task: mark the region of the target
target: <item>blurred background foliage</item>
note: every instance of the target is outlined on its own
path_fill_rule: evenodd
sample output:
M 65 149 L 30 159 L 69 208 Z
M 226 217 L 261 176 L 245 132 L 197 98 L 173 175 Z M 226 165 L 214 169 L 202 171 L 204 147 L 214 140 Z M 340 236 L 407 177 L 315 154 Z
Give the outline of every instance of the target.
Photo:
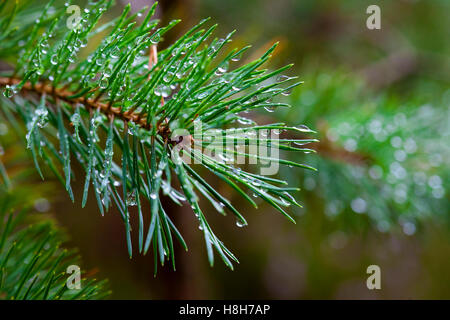
M 209 218 L 217 233 L 239 258 L 241 262 L 233 273 L 220 263 L 210 269 L 204 250 L 204 241 L 188 208 L 172 206 L 170 211 L 189 247 L 188 253 L 177 247 L 177 271 L 168 266 L 159 270 L 157 277 L 153 278 L 153 256 L 127 258 L 122 223 L 114 211 L 102 218 L 93 200 L 82 210 L 79 203 L 72 204 L 64 191 L 54 187 L 54 196 L 60 200 L 51 202 L 56 218 L 69 232 L 73 244 L 80 248 L 84 263 L 83 269 L 98 267 L 104 277 L 109 278 L 114 298 L 162 299 L 171 298 L 207 299 L 238 298 L 295 299 L 326 298 L 450 298 L 450 202 L 449 198 L 450 156 L 449 142 L 450 112 L 450 41 L 449 2 L 444 0 L 424 1 L 415 0 L 377 1 L 381 9 L 382 30 L 368 30 L 366 8 L 373 2 L 362 0 L 246 0 L 161 0 L 158 13 L 165 24 L 176 17 L 184 20 L 164 40 L 169 43 L 202 18 L 210 15 L 220 26 L 218 32 L 225 35 L 234 29 L 238 30 L 231 47 L 241 47 L 253 43 L 252 54 L 258 55 L 274 42 L 280 41 L 270 68 L 294 62 L 296 66 L 286 76 L 297 75 L 306 82 L 287 97 L 294 108 L 246 115 L 261 123 L 283 121 L 294 125 L 305 124 L 318 131 L 317 137 L 321 142 L 312 146 L 318 153 L 304 156 L 303 161 L 320 169 L 316 174 L 285 167 L 279 174 L 302 188 L 298 196 L 305 208 L 294 212 L 298 224 L 294 225 L 264 205 L 257 211 L 229 194 L 234 204 L 247 214 L 249 226 L 237 229 L 233 218 L 213 215 Z M 366 287 L 366 267 L 372 264 L 380 265 L 382 272 L 382 290 L 369 291 Z M 152 1 L 138 0 L 131 2 L 135 11 Z M 76 196 L 80 197 L 83 182 L 78 179 L 73 187 Z M 217 181 L 216 189 L 225 188 Z
M 41 300 L 102 299 L 110 296 L 105 279 L 100 281 L 95 278 L 99 269 L 81 270 L 81 277 L 80 290 L 69 289 L 66 282 L 71 274 L 65 273 L 70 265 L 83 266 L 77 250 L 65 246 L 68 238 L 67 232 L 58 223 L 55 218 L 50 212 L 53 191 L 58 185 L 54 183 L 45 183 L 36 188 L 39 182 L 22 146 L 23 141 L 18 141 L 18 136 L 23 137 L 22 133 L 10 134 L 13 128 L 20 130 L 13 118 L 7 116 L 8 113 L 2 112 L 0 116 L 0 227 L 0 300 Z M 13 125 L 8 128 L 5 124 L 6 120 Z

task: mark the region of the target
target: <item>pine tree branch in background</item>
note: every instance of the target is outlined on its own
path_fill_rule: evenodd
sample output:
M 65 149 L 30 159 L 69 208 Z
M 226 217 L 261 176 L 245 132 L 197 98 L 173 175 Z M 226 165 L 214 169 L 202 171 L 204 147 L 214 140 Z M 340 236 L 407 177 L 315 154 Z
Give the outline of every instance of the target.
M 106 280 L 98 280 L 93 277 L 95 272 L 86 272 L 80 268 L 81 273 L 79 286 L 75 286 L 70 280 L 71 275 L 69 266 L 82 266 L 77 250 L 64 248 L 68 237 L 63 230 L 56 225 L 56 221 L 47 213 L 49 206 L 48 200 L 49 190 L 45 187 L 36 188 L 29 180 L 30 169 L 26 165 L 26 161 L 21 160 L 15 167 L 8 166 L 10 172 L 3 171 L 0 180 L 9 182 L 0 184 L 0 300 L 6 299 L 19 300 L 73 300 L 102 299 L 110 296 Z M 6 144 L 2 140 L 1 150 L 11 159 L 0 157 L 7 165 L 23 158 L 23 152 L 14 151 L 15 139 L 7 139 Z
M 291 103 L 303 106 L 302 112 L 292 109 L 286 112 L 286 118 L 298 117 L 303 122 L 315 126 L 319 129 L 321 142 L 314 147 L 319 155 L 310 160 L 318 170 L 318 175 L 300 171 L 296 179 L 303 181 L 303 186 L 310 192 L 302 194 L 306 206 L 317 206 L 329 220 L 339 226 L 339 230 L 360 230 L 366 227 L 377 229 L 382 232 L 393 232 L 400 230 L 408 235 L 414 234 L 424 223 L 432 220 L 449 223 L 450 202 L 448 197 L 450 169 L 449 171 L 450 148 L 447 142 L 450 133 L 448 122 L 450 113 L 441 96 L 437 95 L 433 100 L 426 99 L 418 92 L 416 97 L 401 100 L 397 95 L 370 91 L 364 85 L 364 80 L 347 72 L 338 72 L 322 71 L 309 77 L 309 81 L 291 97 Z

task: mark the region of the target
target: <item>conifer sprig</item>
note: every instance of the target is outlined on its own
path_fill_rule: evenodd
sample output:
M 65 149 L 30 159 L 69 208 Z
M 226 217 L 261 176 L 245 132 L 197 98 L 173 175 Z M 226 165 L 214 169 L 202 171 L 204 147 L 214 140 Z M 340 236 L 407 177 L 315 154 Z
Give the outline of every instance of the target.
M 272 71 L 262 68 L 275 49 L 276 44 L 254 61 L 244 64 L 238 62 L 249 48 L 225 50 L 234 32 L 222 39 L 210 39 L 217 25 L 207 27 L 207 19 L 203 20 L 166 48 L 156 53 L 156 48 L 164 35 L 180 21 L 176 19 L 163 27 L 158 27 L 158 21 L 152 18 L 156 5 L 132 15 L 128 4 L 119 17 L 104 24 L 101 16 L 112 5 L 112 1 L 95 1 L 83 10 L 79 26 L 70 30 L 66 26 L 66 7 L 58 7 L 51 0 L 45 8 L 38 10 L 30 2 L 9 4 L 4 1 L 0 7 L 0 58 L 11 62 L 15 70 L 0 73 L 0 85 L 8 102 L 3 103 L 4 112 L 17 113 L 27 125 L 27 143 L 38 171 L 43 176 L 40 166 L 43 161 L 62 182 L 73 200 L 71 182 L 74 177 L 70 162 L 75 158 L 86 171 L 82 205 L 86 205 L 89 189 L 93 189 L 100 212 L 104 214 L 113 204 L 117 207 L 125 224 L 127 244 L 130 258 L 133 252 L 130 219 L 136 206 L 139 223 L 137 230 L 139 252 L 146 253 L 153 246 L 155 262 L 173 258 L 173 238 L 177 238 L 186 249 L 186 244 L 162 204 L 161 197 L 166 196 L 179 204 L 186 202 L 190 205 L 204 234 L 210 265 L 214 262 L 213 248 L 230 268 L 237 259 L 214 234 L 199 203 L 201 196 L 220 213 L 231 212 L 240 226 L 248 224 L 245 219 L 226 198 L 216 191 L 178 151 L 183 139 L 184 150 L 193 162 L 207 169 L 257 207 L 247 191 L 262 199 L 293 221 L 283 208 L 292 205 L 300 206 L 290 194 L 298 188 L 288 187 L 284 181 L 244 170 L 229 163 L 223 154 L 221 159 L 194 148 L 200 144 L 207 150 L 213 149 L 220 142 L 203 140 L 207 133 L 216 130 L 219 135 L 230 134 L 237 141 L 292 151 L 310 153 L 311 149 L 295 147 L 316 141 L 304 135 L 314 132 L 305 126 L 293 127 L 281 123 L 258 125 L 241 114 L 257 109 L 272 111 L 288 104 L 272 102 L 274 97 L 287 94 L 297 85 L 296 78 L 282 75 L 291 65 Z M 226 153 L 254 160 L 274 161 L 279 159 L 225 148 Z M 291 131 L 298 136 L 292 139 L 265 137 L 259 132 L 269 130 L 278 132 Z M 306 165 L 280 159 L 279 164 L 314 169 Z M 103 39 L 95 49 L 90 39 L 97 35 Z M 29 20 L 29 11 L 41 12 L 36 21 Z M 149 203 L 151 212 L 143 212 L 143 199 Z M 174 135 L 180 128 L 187 132 L 183 137 Z M 200 139 L 194 132 L 201 121 Z M 173 184 L 176 176 L 181 190 Z M 144 16 L 140 25 L 136 22 L 139 16 Z M 62 173 L 56 163 L 62 165 Z

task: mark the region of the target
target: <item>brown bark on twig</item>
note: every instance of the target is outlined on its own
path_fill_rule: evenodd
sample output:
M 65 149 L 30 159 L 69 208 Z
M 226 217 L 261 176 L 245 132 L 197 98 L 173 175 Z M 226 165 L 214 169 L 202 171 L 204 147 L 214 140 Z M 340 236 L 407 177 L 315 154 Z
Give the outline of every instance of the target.
M 122 120 L 127 123 L 132 121 L 141 127 L 148 130 L 151 129 L 151 124 L 147 123 L 146 119 L 141 118 L 140 114 L 136 113 L 131 110 L 125 112 L 119 107 L 111 107 L 109 104 L 100 102 L 96 99 L 87 99 L 84 97 L 80 97 L 72 98 L 74 93 L 65 89 L 54 88 L 53 86 L 40 82 L 34 85 L 30 82 L 26 82 L 21 89 L 21 91 L 41 95 L 45 94 L 66 102 L 72 105 L 77 104 L 81 104 L 88 110 L 99 110 L 108 117 L 113 117 Z M 16 85 L 20 83 L 22 79 L 16 78 L 0 77 L 0 86 L 12 85 Z M 158 133 L 165 138 L 170 134 L 170 130 L 164 126 L 158 126 Z

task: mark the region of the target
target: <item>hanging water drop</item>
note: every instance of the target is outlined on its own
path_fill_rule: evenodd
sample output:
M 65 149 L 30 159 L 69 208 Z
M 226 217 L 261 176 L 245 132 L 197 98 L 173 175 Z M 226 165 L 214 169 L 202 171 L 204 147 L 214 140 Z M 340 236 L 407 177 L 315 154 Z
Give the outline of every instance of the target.
M 287 89 L 281 92 L 281 94 L 285 96 L 289 96 L 292 92 L 292 88 L 288 88 L 290 89 Z
M 5 90 L 4 88 L 3 94 L 5 97 L 10 98 L 16 93 L 17 93 L 16 87 L 14 86 L 6 85 Z
M 156 94 L 154 95 L 160 96 L 164 98 L 166 98 L 171 94 L 171 90 L 169 86 L 161 85 L 157 87 L 154 92 Z
M 160 36 L 159 34 L 155 34 L 151 37 L 150 42 L 153 44 L 157 44 L 160 40 Z
M 58 62 L 58 58 L 57 54 L 53 54 L 55 55 L 52 55 L 50 61 L 52 65 L 56 65 Z
M 126 202 L 127 206 L 136 206 L 137 204 L 136 198 L 136 194 L 135 191 L 131 191 L 133 192 L 128 192 Z
M 264 108 L 266 111 L 271 113 L 275 111 L 276 107 L 274 106 L 265 106 Z
M 120 50 L 116 47 L 114 47 L 110 52 L 110 57 L 114 59 L 118 58 L 120 54 Z
M 240 60 L 241 60 L 242 56 L 242 52 L 236 55 L 231 58 L 231 61 L 236 62 Z
M 228 66 L 229 68 L 228 62 L 225 62 L 223 63 L 219 66 L 215 72 L 216 75 L 219 76 L 223 75 L 228 69 Z
M 236 221 L 236 226 L 239 227 L 243 227 L 247 226 L 247 223 L 239 220 Z
M 79 113 L 75 113 L 71 116 L 70 120 L 72 124 L 74 127 L 78 127 L 79 126 L 81 122 L 81 118 Z
M 44 106 L 40 106 L 35 112 L 36 122 L 38 127 L 43 128 L 48 124 L 48 111 Z
M 297 125 L 297 130 L 303 132 L 309 132 L 313 131 L 307 126 L 305 125 L 299 125 L 298 127 Z
M 238 119 L 237 117 L 237 121 L 241 124 L 247 125 L 254 124 L 253 120 L 243 117 L 239 117 Z
M 291 78 L 291 77 L 284 75 L 278 75 L 276 79 L 277 82 L 282 82 L 288 80 L 292 79 Z
M 109 83 L 108 79 L 105 77 L 103 77 L 102 80 L 101 80 L 99 85 L 101 89 L 106 89 L 108 87 Z

